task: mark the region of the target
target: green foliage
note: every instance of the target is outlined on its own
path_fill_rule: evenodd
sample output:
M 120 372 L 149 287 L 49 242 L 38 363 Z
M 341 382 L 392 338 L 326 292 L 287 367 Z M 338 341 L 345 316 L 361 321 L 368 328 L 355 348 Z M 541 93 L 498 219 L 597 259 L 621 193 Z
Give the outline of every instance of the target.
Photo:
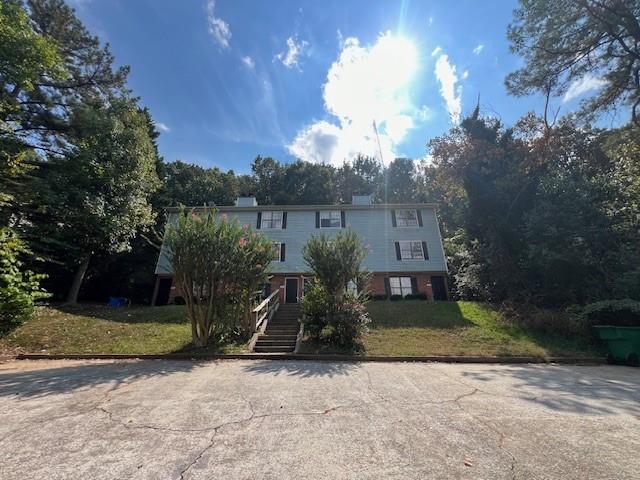
M 628 326 L 640 327 L 640 301 L 628 299 L 620 300 L 609 300 L 592 303 L 584 307 L 579 313 L 579 317 L 583 322 L 589 326 L 597 325 Z
M 168 225 L 166 235 L 166 252 L 173 266 L 175 279 L 187 306 L 187 314 L 192 326 L 193 344 L 199 347 L 205 347 L 210 341 L 219 342 L 232 332 L 241 328 L 248 334 L 248 302 L 258 286 L 266 280 L 268 266 L 275 256 L 271 241 L 240 225 L 237 220 L 231 221 L 210 211 L 200 214 L 193 210 L 183 210 L 174 223 Z M 243 306 L 245 315 L 241 316 Z
M 303 248 L 303 258 L 314 274 L 315 280 L 302 302 L 303 322 L 309 326 L 309 334 L 327 343 L 342 347 L 355 347 L 369 322 L 368 316 L 364 304 L 368 296 L 368 285 L 369 275 L 360 268 L 365 255 L 365 249 L 356 233 L 350 230 L 332 237 L 323 235 L 311 237 Z M 348 293 L 347 288 L 352 281 L 357 285 L 360 293 Z
M 636 0 L 608 1 L 602 2 L 593 0 L 577 1 L 521 0 L 519 8 L 514 11 L 514 21 L 509 27 L 508 36 L 511 43 L 511 50 L 524 58 L 525 64 L 507 77 L 506 83 L 509 90 L 517 95 L 527 95 L 537 91 L 560 96 L 566 94 L 574 83 L 589 80 L 600 83 L 600 91 L 583 105 L 583 113 L 590 119 L 600 112 L 614 110 L 621 105 L 630 107 L 633 120 L 639 125 L 640 86 L 637 73 L 640 68 L 640 5 Z
M 349 282 L 358 280 L 361 275 L 361 264 L 366 255 L 365 249 L 356 232 L 348 230 L 331 237 L 324 235 L 314 236 L 310 238 L 303 248 L 303 259 L 314 274 L 318 281 L 332 298 L 339 299 L 347 289 Z
M 305 294 L 301 303 L 302 311 L 302 321 L 304 324 L 304 329 L 306 334 L 313 338 L 318 339 L 322 331 L 328 325 L 328 314 L 330 307 L 330 298 L 326 291 L 320 283 L 316 281 L 312 281 L 309 285 L 305 287 Z
M 0 334 L 3 334 L 19 325 L 33 315 L 35 301 L 48 296 L 39 286 L 40 280 L 45 276 L 36 274 L 23 268 L 23 264 L 19 257 L 30 253 L 23 242 L 12 232 L 6 228 L 1 228 L 0 233 Z

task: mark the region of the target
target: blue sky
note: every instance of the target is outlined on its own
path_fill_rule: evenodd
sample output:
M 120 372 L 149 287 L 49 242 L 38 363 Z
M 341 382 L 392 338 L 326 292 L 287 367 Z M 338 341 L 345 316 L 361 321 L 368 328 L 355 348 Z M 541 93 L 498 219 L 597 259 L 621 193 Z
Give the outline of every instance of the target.
M 246 173 L 256 155 L 271 156 L 285 162 L 297 159 L 338 164 L 358 152 L 378 154 L 372 123 L 378 124 L 384 162 L 398 155 L 416 159 L 426 157 L 428 140 L 442 133 L 475 106 L 479 94 L 482 110 L 510 124 L 529 110 L 542 111 L 541 97 L 515 98 L 506 94 L 504 76 L 521 65 L 521 59 L 509 53 L 505 32 L 516 2 L 501 0 L 492 2 L 332 0 L 315 1 L 261 0 L 69 0 L 89 30 L 110 44 L 118 63 L 131 65 L 130 87 L 149 109 L 162 132 L 159 141 L 160 151 L 167 161 L 179 160 Z M 555 100 L 564 113 L 576 108 L 580 95 L 598 86 L 586 80 L 569 98 Z

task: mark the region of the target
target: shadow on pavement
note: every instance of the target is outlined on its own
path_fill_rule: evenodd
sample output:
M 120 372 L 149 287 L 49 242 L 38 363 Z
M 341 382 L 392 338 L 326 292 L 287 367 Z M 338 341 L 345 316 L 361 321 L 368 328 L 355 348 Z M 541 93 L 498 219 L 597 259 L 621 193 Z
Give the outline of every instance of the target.
M 106 385 L 113 388 L 117 388 L 121 384 L 141 379 L 191 371 L 201 363 L 188 361 L 152 361 L 104 363 L 96 364 L 84 364 L 44 369 L 0 372 L 0 397 L 17 396 L 28 398 L 34 398 L 57 394 L 72 393 L 79 390 Z
M 585 414 L 606 415 L 620 412 L 640 416 L 640 370 L 629 367 L 601 367 L 555 366 L 525 367 L 523 366 L 462 373 L 465 377 L 489 384 L 494 381 L 502 381 L 508 376 L 516 380 L 512 387 L 517 395 L 524 400 L 536 403 L 557 411 Z
M 269 360 L 253 362 L 243 367 L 243 370 L 249 373 L 258 375 L 259 374 L 282 375 L 299 376 L 303 378 L 320 377 L 327 377 L 331 378 L 337 376 L 346 375 L 360 368 L 359 364 L 346 362 L 322 362 L 300 361 L 282 361 Z

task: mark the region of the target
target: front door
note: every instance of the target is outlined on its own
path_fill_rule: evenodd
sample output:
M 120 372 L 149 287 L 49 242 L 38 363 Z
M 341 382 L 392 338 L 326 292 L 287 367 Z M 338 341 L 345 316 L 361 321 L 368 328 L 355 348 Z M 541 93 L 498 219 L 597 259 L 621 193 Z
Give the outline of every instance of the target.
M 432 276 L 431 281 L 434 300 L 439 301 L 447 301 L 447 295 L 444 277 L 440 276 Z
M 285 303 L 298 303 L 298 278 L 286 278 L 285 283 Z

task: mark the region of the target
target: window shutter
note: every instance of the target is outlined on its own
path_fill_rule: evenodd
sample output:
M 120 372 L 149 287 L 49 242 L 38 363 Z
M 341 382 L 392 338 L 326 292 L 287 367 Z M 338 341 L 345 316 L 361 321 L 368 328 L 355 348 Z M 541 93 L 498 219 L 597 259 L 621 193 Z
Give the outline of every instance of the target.
M 429 260 L 429 256 L 427 247 L 427 243 L 424 241 L 422 241 L 422 246 L 424 257 L 425 260 Z
M 417 278 L 415 277 L 411 277 L 411 284 L 412 294 L 414 294 L 414 295 L 419 293 L 418 290 L 418 285 Z
M 258 212 L 257 215 L 257 220 L 256 229 L 260 229 L 261 227 L 262 212 Z
M 281 243 L 280 250 L 280 261 L 283 262 L 285 261 L 285 243 Z
M 341 228 L 345 228 L 346 224 L 345 219 L 345 211 L 341 211 Z
M 282 229 L 286 229 L 287 227 L 287 213 L 285 210 L 282 215 Z
M 401 254 L 399 242 L 395 242 L 395 247 L 397 260 L 401 260 Z
M 423 222 L 421 212 L 421 210 L 419 209 L 416 210 L 417 216 L 418 226 L 421 227 L 423 226 Z
M 396 214 L 395 210 L 391 210 L 392 222 L 392 226 L 395 228 L 397 225 L 396 218 Z
M 391 294 L 390 282 L 389 277 L 385 277 L 384 280 L 385 295 L 390 296 Z
M 316 222 L 315 228 L 320 228 L 320 212 L 318 211 L 315 212 L 315 218 Z

